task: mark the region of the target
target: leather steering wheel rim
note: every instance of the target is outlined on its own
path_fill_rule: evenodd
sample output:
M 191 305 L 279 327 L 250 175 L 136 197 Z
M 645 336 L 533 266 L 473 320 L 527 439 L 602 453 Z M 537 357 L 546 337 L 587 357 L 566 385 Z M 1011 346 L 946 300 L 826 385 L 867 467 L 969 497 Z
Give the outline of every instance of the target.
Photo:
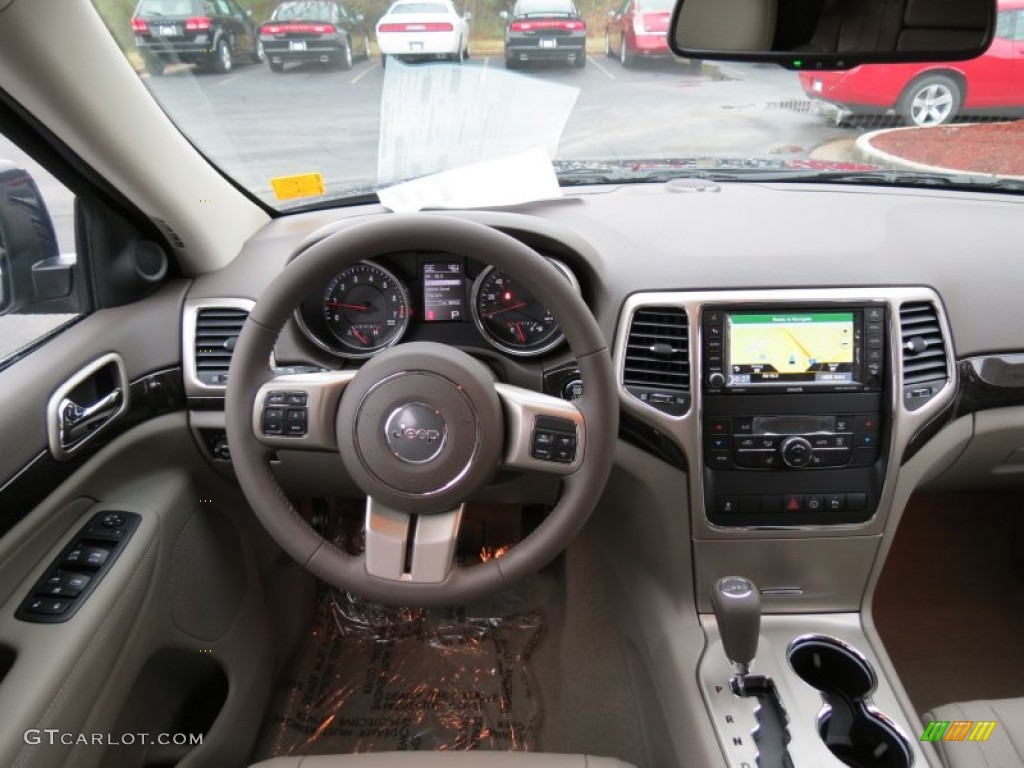
M 230 366 L 225 405 L 227 435 L 238 480 L 246 499 L 268 532 L 294 560 L 328 584 L 382 602 L 413 606 L 456 604 L 479 599 L 541 569 L 565 549 L 585 523 L 599 499 L 611 469 L 618 429 L 618 399 L 615 375 L 604 335 L 581 297 L 548 261 L 517 239 L 481 224 L 439 214 L 384 215 L 329 235 L 304 249 L 291 261 L 255 304 L 237 341 Z M 584 381 L 584 395 L 574 403 L 586 426 L 586 445 L 579 468 L 564 477 L 559 500 L 541 525 L 502 557 L 468 567 L 452 566 L 444 580 L 429 583 L 382 578 L 368 573 L 364 557 L 349 555 L 322 537 L 299 515 L 273 476 L 269 461 L 273 450 L 260 442 L 254 432 L 253 408 L 260 388 L 275 376 L 268 363 L 278 336 L 302 299 L 347 266 L 392 253 L 421 250 L 444 252 L 485 262 L 513 275 L 542 303 L 553 308 Z

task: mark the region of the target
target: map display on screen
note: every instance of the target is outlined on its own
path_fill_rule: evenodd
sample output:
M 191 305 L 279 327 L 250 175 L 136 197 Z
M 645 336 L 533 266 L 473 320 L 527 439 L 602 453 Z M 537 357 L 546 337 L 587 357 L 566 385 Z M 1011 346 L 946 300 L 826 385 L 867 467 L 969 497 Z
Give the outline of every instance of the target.
M 728 386 L 799 383 L 840 384 L 853 381 L 855 346 L 855 317 L 853 312 L 811 312 L 748 313 L 730 313 L 727 317 Z

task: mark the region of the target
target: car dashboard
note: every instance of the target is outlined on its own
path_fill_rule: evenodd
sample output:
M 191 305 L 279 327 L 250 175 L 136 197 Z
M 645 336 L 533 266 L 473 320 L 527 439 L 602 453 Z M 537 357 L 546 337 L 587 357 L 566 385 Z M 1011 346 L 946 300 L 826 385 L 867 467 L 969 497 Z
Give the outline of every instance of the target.
M 1017 286 L 1004 279 L 1018 260 L 1014 243 L 1022 202 L 999 195 L 800 184 L 724 184 L 688 187 L 653 183 L 575 188 L 564 198 L 501 211 L 434 211 L 425 215 L 468 219 L 498 229 L 554 260 L 586 301 L 607 338 L 619 383 L 620 441 L 644 461 L 658 460 L 674 471 L 673 487 L 651 491 L 671 495 L 672 525 L 685 536 L 668 547 L 692 549 L 695 604 L 711 648 L 718 643 L 708 596 L 723 576 L 740 573 L 758 583 L 766 615 L 776 614 L 768 636 L 797 632 L 828 613 L 830 631 L 847 642 L 870 647 L 857 620 L 911 493 L 926 484 L 1010 486 L 1020 481 L 1018 423 L 988 415 L 990 408 L 1024 404 L 1024 388 L 1019 383 L 1024 313 Z M 488 267 L 486 253 L 439 253 L 426 242 L 417 253 L 388 254 L 358 267 L 392 291 L 391 326 L 360 326 L 369 305 L 351 268 L 309 296 L 280 334 L 273 357 L 278 368 L 295 372 L 356 369 L 380 347 L 416 339 L 455 345 L 488 364 L 498 380 L 572 401 L 587 392 L 557 329 L 558 309 L 533 306 L 528 292 Z M 231 474 L 222 416 L 226 361 L 211 375 L 202 358 L 204 312 L 234 311 L 237 324 L 279 272 L 303 249 L 336 231 L 389 214 L 375 205 L 283 216 L 257 233 L 228 267 L 195 280 L 186 299 L 183 337 L 186 386 L 193 431 L 221 472 Z M 751 756 L 729 734 L 753 727 L 713 693 L 728 671 L 708 657 L 701 664 L 702 692 L 724 751 L 738 762 Z M 318 474 L 292 468 L 284 442 L 274 469 L 284 489 L 337 495 L 355 492 L 333 465 Z M 541 504 L 557 498 L 557 481 L 524 473 L 498 476 L 502 499 Z M 883 671 L 875 702 L 894 712 L 913 710 L 885 681 L 885 654 L 877 648 L 866 653 Z M 615 513 L 642 521 L 646 511 L 626 504 Z M 488 325 L 489 314 L 508 315 L 508 323 Z

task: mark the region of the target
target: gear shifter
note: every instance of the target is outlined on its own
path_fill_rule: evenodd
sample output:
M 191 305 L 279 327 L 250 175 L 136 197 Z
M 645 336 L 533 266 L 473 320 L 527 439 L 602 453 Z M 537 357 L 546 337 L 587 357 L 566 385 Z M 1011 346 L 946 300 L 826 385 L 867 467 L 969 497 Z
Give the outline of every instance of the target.
M 733 666 L 732 691 L 736 696 L 757 700 L 758 705 L 755 713 L 757 724 L 753 736 L 758 752 L 757 765 L 763 768 L 795 768 L 788 750 L 790 735 L 788 729 L 788 717 L 773 680 L 768 675 L 750 675 L 750 666 L 758 650 L 761 615 L 760 592 L 750 579 L 737 576 L 725 576 L 717 582 L 712 591 L 712 605 L 725 654 Z
M 724 650 L 734 669 L 734 681 L 742 687 L 743 679 L 750 673 L 750 665 L 756 654 L 758 646 L 761 614 L 761 608 L 758 588 L 749 579 L 736 576 L 726 576 L 719 580 L 712 591 L 712 604 Z

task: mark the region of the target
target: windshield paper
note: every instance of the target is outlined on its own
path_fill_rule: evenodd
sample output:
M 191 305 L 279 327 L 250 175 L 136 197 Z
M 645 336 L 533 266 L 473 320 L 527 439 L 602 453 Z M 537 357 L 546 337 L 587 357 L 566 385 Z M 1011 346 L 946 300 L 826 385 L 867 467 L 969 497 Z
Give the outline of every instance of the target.
M 449 65 L 413 66 L 388 61 L 381 102 L 381 121 L 378 166 L 378 183 L 382 186 L 488 160 L 507 157 L 542 147 L 554 158 L 560 138 L 578 97 L 579 89 L 490 68 Z

